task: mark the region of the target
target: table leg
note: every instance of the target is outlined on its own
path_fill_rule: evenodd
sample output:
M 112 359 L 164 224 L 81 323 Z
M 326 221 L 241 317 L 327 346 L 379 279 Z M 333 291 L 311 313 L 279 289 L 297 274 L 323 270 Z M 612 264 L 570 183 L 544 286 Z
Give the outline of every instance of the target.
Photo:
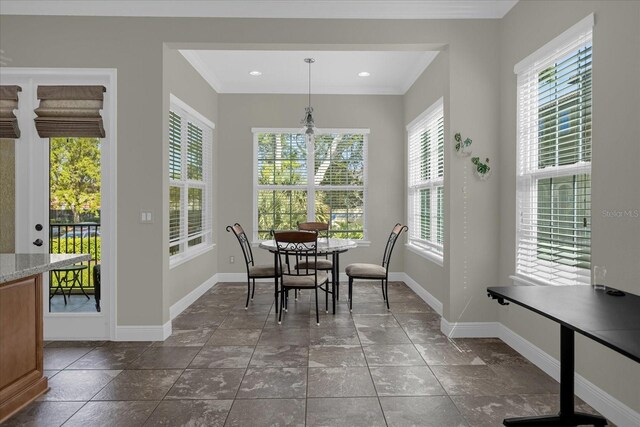
M 574 407 L 574 379 L 575 357 L 575 344 L 574 331 L 561 324 L 560 363 L 560 412 L 554 416 L 548 416 L 526 417 L 505 419 L 502 423 L 506 426 L 576 426 L 583 425 L 606 426 L 607 422 L 604 417 L 583 413 L 575 412 Z
M 334 258 L 333 263 L 334 271 L 332 280 L 333 279 L 334 280 L 336 293 L 335 297 L 339 302 L 339 271 L 340 273 L 339 264 L 339 253 L 337 250 L 333 255 Z

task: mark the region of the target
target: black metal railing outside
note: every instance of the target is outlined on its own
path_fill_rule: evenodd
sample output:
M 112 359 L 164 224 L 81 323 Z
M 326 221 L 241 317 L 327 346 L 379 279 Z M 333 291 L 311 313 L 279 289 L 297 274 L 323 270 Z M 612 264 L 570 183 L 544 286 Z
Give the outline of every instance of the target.
M 101 248 L 100 223 L 60 223 L 60 224 L 49 224 L 49 251 L 53 254 L 67 253 L 71 254 L 76 253 L 90 253 L 91 259 L 80 264 L 89 267 L 81 272 L 80 278 L 83 288 L 88 293 L 94 292 L 93 274 L 93 270 L 95 266 L 100 264 L 101 254 Z M 54 274 L 50 274 L 50 280 L 51 286 L 57 286 L 57 279 Z M 74 293 L 81 290 L 74 288 Z

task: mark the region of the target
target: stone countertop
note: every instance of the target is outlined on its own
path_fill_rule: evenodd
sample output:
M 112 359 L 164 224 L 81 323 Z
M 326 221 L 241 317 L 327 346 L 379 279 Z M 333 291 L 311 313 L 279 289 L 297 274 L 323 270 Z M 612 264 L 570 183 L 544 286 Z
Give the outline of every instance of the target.
M 4 283 L 26 277 L 45 272 L 54 269 L 90 260 L 90 254 L 24 254 L 6 253 L 0 255 L 0 283 Z

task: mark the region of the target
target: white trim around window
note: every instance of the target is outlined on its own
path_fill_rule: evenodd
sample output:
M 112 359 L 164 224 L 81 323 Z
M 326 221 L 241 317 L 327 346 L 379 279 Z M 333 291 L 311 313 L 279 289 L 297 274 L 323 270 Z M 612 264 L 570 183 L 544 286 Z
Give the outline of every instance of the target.
M 591 146 L 592 124 L 592 41 L 593 14 L 581 21 L 515 66 L 517 77 L 517 156 L 515 271 L 514 281 L 530 285 L 574 285 L 590 283 L 591 251 Z
M 409 228 L 407 248 L 413 252 L 441 265 L 443 264 L 444 230 L 444 118 L 443 97 L 407 125 L 407 198 L 408 224 Z
M 300 128 L 252 128 L 254 153 L 253 158 L 254 183 L 253 188 L 253 243 L 264 240 L 265 231 L 273 224 L 261 231 L 259 210 L 261 194 L 274 193 L 273 204 L 277 203 L 276 191 L 281 191 L 299 199 L 299 205 L 303 197 L 306 203 L 295 212 L 292 204 L 287 211 L 284 227 L 295 228 L 297 222 L 319 220 L 317 216 L 324 214 L 331 225 L 330 232 L 334 236 L 343 233 L 355 240 L 362 246 L 368 246 L 366 222 L 367 176 L 367 153 L 369 129 L 317 129 L 314 138 L 310 139 L 306 137 Z M 266 172 L 265 165 L 270 164 L 276 169 L 282 161 L 293 161 L 291 168 L 291 179 L 283 183 L 276 175 L 267 183 L 262 175 Z M 274 154 L 270 158 L 264 157 L 267 153 L 260 154 L 260 135 L 273 135 L 278 142 Z M 336 198 L 344 207 L 352 203 L 355 210 L 343 209 L 333 210 L 334 206 L 330 201 L 317 206 L 321 191 L 326 199 Z M 350 171 L 337 175 L 337 162 Z M 329 208 L 328 212 L 318 211 L 319 206 Z M 319 157 L 317 151 L 324 147 L 326 151 Z M 309 176 L 307 171 L 314 171 L 314 177 Z M 346 229 L 338 229 L 337 226 L 346 226 Z M 322 161 L 316 168 L 316 161 Z M 347 142 L 343 137 L 350 137 Z M 280 157 L 282 151 L 287 153 Z M 341 157 L 335 157 L 339 152 Z M 323 179 L 318 178 L 321 173 Z M 355 225 L 357 229 L 350 229 Z
M 169 236 L 170 268 L 173 268 L 214 248 L 213 236 L 212 199 L 213 130 L 216 125 L 177 97 L 170 94 L 169 133 Z

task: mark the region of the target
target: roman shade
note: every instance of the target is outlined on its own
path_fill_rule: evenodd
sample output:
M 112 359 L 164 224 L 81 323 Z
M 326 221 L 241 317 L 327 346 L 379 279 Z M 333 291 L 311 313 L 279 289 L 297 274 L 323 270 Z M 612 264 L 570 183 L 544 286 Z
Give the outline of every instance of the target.
M 56 137 L 90 137 L 105 138 L 105 132 L 100 111 L 103 107 L 103 94 L 106 90 L 104 86 L 39 86 L 37 90 L 37 96 L 40 101 L 39 107 L 35 111 L 36 115 L 35 122 L 39 136 L 43 138 Z
M 12 85 L 2 85 L 0 88 L 0 138 L 16 139 L 20 137 L 20 132 L 16 117 L 13 111 L 18 108 L 18 93 L 22 90 L 20 86 Z

